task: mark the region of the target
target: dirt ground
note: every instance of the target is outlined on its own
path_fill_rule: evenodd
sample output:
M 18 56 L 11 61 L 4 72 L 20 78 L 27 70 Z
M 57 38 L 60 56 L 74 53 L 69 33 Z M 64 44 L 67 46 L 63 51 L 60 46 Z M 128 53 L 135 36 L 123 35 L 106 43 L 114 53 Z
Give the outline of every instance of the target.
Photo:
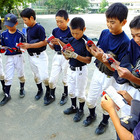
M 88 114 L 88 110 L 85 104 L 85 116 L 81 121 L 77 123 L 73 122 L 73 115 L 68 116 L 63 114 L 63 110 L 70 106 L 70 100 L 69 98 L 68 103 L 63 106 L 60 106 L 59 103 L 63 90 L 63 86 L 61 80 L 61 74 L 58 81 L 56 89 L 56 101 L 48 106 L 43 106 L 43 96 L 39 101 L 35 101 L 34 97 L 36 94 L 37 90 L 29 64 L 27 52 L 26 51 L 24 55 L 25 61 L 25 67 L 26 83 L 25 88 L 26 92 L 26 96 L 22 99 L 19 98 L 19 83 L 16 72 L 14 77 L 13 82 L 11 89 L 11 95 L 12 99 L 4 106 L 0 108 L 0 140 L 59 140 L 115 140 L 116 136 L 113 124 L 110 119 L 109 126 L 107 130 L 103 135 L 97 136 L 94 132 L 96 128 L 101 120 L 102 116 L 102 110 L 100 106 L 100 99 L 98 99 L 98 103 L 96 111 L 97 115 L 97 120 L 93 124 L 88 127 L 85 127 L 81 124 Z M 92 38 L 98 38 L 101 32 L 106 26 L 106 21 L 104 15 L 90 14 L 83 15 L 70 15 L 70 19 L 76 16 L 82 16 L 85 20 L 87 29 L 85 33 L 88 36 Z M 56 27 L 55 19 L 55 15 L 47 15 L 45 16 L 37 16 L 37 21 L 42 25 L 43 25 L 46 31 L 46 35 L 49 36 L 51 33 L 52 29 Z M 88 85 L 86 90 L 88 94 L 88 91 L 90 81 L 95 67 L 93 62 L 94 57 L 92 61 L 88 66 L 89 73 L 88 78 Z M 48 55 L 49 59 L 49 72 L 50 74 L 52 60 L 54 53 L 48 46 L 46 51 Z M 124 28 L 127 34 L 130 36 L 130 32 L 127 24 Z M 23 26 L 22 20 L 19 20 L 19 25 L 18 27 L 21 31 Z M 3 98 L 2 89 L 0 95 L 0 100 Z M 5 57 L 3 54 L 3 64 L 5 64 Z M 129 21 L 130 21 L 134 15 L 129 17 Z M 45 92 L 45 88 L 43 86 L 44 90 Z

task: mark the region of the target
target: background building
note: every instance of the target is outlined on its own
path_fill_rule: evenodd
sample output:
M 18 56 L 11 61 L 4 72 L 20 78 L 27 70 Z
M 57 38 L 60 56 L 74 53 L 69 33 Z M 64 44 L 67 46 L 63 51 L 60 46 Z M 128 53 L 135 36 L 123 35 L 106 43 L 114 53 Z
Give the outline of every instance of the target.
M 140 12 L 140 0 L 122 0 L 124 1 L 120 0 L 106 0 L 110 6 L 112 3 L 119 2 L 120 2 L 124 4 L 128 7 L 130 13 L 131 12 Z M 91 13 L 95 13 L 99 12 L 100 5 L 102 1 L 103 0 L 89 0 L 89 8 L 91 12 Z

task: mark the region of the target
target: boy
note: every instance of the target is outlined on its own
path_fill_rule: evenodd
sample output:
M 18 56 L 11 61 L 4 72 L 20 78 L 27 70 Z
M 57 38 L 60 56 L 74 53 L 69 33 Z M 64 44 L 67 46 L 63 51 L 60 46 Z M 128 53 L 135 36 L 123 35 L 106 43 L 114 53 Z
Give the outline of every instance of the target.
M 69 27 L 67 25 L 69 21 L 68 13 L 64 10 L 59 10 L 56 14 L 56 22 L 58 27 L 54 29 L 53 28 L 52 34 L 55 38 L 60 39 L 57 41 L 55 42 L 56 39 L 54 39 L 51 41 L 52 45 L 50 43 L 49 45 L 51 49 L 52 49 L 56 52 L 53 58 L 53 60 L 51 72 L 49 82 L 50 91 L 50 95 L 48 95 L 46 94 L 44 98 L 44 105 L 48 105 L 54 101 L 55 99 L 55 97 L 56 83 L 61 72 L 62 72 L 63 76 L 62 78 L 62 82 L 64 86 L 64 93 L 63 93 L 60 101 L 60 105 L 64 105 L 67 102 L 68 98 L 68 93 L 67 78 L 67 74 L 68 62 L 64 57 L 61 52 L 61 47 L 59 45 L 59 40 L 63 41 L 61 42 L 67 43 L 68 38 L 71 37 L 72 37 L 70 31 Z
M 3 67 L 1 54 L 0 55 L 0 79 L 2 87 L 3 93 L 4 91 L 4 83 L 5 85 L 4 78 L 4 74 Z M 1 47 L 1 31 L 0 33 L 0 45 Z M 3 50 L 2 52 L 0 47 L 0 52 L 0 53 L 4 53 L 3 52 Z M 1 29 L 1 23 L 0 25 L 0 31 Z
M 24 49 L 27 49 L 29 55 L 29 59 L 31 67 L 32 70 L 34 75 L 34 79 L 38 89 L 38 91 L 35 97 L 36 100 L 39 100 L 43 94 L 42 82 L 44 82 L 44 83 L 46 87 L 46 92 L 49 92 L 49 84 L 48 67 L 48 57 L 45 50 L 46 50 L 46 47 L 47 43 L 45 40 L 46 36 L 45 34 L 45 30 L 42 26 L 37 23 L 36 22 L 36 15 L 34 10 L 30 8 L 25 8 L 20 14 L 25 24 L 28 26 L 27 31 L 27 43 L 25 43 L 22 45 L 20 46 Z
M 104 95 L 102 98 L 101 104 L 102 108 L 108 112 L 111 118 L 115 128 L 118 135 L 117 140 L 139 140 L 140 138 L 140 130 L 139 132 L 140 126 L 140 101 L 136 100 L 133 100 L 133 99 L 128 93 L 124 95 L 122 94 L 123 91 L 119 93 L 128 101 L 128 104 L 130 101 L 131 109 L 131 115 L 128 116 L 124 118 L 121 118 L 121 121 L 118 116 L 115 108 L 115 104 L 112 100 L 108 95 Z
M 10 50 L 11 49 L 6 49 L 6 51 L 5 55 L 7 56 L 5 70 L 5 95 L 3 99 L 0 103 L 0 105 L 5 105 L 11 98 L 10 93 L 10 89 L 12 82 L 12 80 L 14 75 L 14 71 L 16 68 L 18 75 L 18 77 L 20 81 L 20 97 L 24 97 L 25 95 L 24 86 L 25 82 L 24 73 L 24 61 L 22 53 L 18 48 L 17 50 L 16 44 L 22 42 L 26 42 L 25 37 L 22 32 L 21 32 L 15 27 L 18 25 L 17 18 L 14 14 L 10 14 L 10 13 L 6 15 L 4 19 L 4 25 L 6 26 L 7 30 L 3 31 L 1 41 L 2 46 L 6 48 L 6 47 L 13 48 Z M 12 49 L 15 49 L 15 51 L 12 51 Z
M 139 71 L 135 73 L 134 74 L 132 69 L 132 74 L 128 69 L 121 67 L 117 67 L 117 71 L 120 77 L 123 78 L 124 78 L 138 85 L 140 85 L 140 16 L 136 16 L 130 23 L 129 25 L 133 39 L 131 39 L 127 54 L 128 58 L 127 63 L 130 63 L 133 67 L 134 71 L 135 70 L 136 66 Z
M 85 89 L 87 85 L 87 77 L 88 73 L 87 64 L 89 64 L 91 61 L 91 57 L 90 53 L 86 50 L 85 40 L 89 40 L 88 39 L 84 34 L 85 30 L 86 30 L 85 23 L 83 19 L 79 17 L 76 17 L 72 19 L 70 23 L 70 27 L 71 33 L 73 37 L 69 39 L 69 43 L 70 43 L 74 50 L 75 51 L 67 51 L 67 49 L 64 53 L 65 58 L 68 59 L 69 59 L 69 63 L 70 67 L 68 69 L 68 93 L 71 98 L 71 107 L 64 110 L 64 114 L 68 115 L 71 114 L 76 113 L 73 119 L 74 122 L 77 122 L 81 120 L 84 115 L 85 94 Z M 77 106 L 76 102 L 76 98 L 78 98 L 79 102 L 79 109 Z
M 128 50 L 127 55 L 123 58 L 127 60 L 125 62 L 124 64 L 122 60 L 120 63 L 120 66 L 117 66 L 116 64 L 116 69 L 119 75 L 119 77 L 127 79 L 129 83 L 124 83 L 122 86 L 123 90 L 126 90 L 124 91 L 118 91 L 119 94 L 123 95 L 123 97 L 127 100 L 129 105 L 130 105 L 131 99 L 133 98 L 139 100 L 140 100 L 139 88 L 140 86 L 140 72 L 139 74 L 140 68 L 140 16 L 136 16 L 130 23 L 129 25 L 133 39 L 131 39 Z M 126 116 L 129 123 L 126 125 L 124 125 L 126 129 L 131 128 L 131 132 L 132 132 L 132 130 L 134 135 L 133 135 L 129 132 L 129 133 L 121 126 L 117 124 L 120 123 L 117 115 L 114 109 L 114 104 L 108 96 L 105 100 L 104 96 L 103 99 L 101 103 L 102 107 L 109 113 L 117 132 L 120 139 L 124 139 L 127 135 L 127 139 L 129 136 L 133 138 L 134 139 L 139 139 L 140 135 L 139 131 L 140 125 L 140 121 L 134 130 L 131 127 L 135 124 L 129 121 L 127 116 Z M 139 104 L 138 104 L 134 106 L 136 107 L 131 108 L 131 113 L 135 110 L 139 115 L 140 110 L 138 110 L 138 108 Z M 132 117 L 131 116 L 132 120 L 136 120 L 136 116 Z M 129 67 L 127 66 L 131 65 L 131 67 Z M 128 93 L 130 94 L 128 97 Z M 136 102 L 140 103 L 139 101 Z M 121 66 L 123 66 L 125 67 L 121 67 Z M 131 102 L 134 103 L 134 101 Z M 131 72 L 132 70 L 132 74 Z M 134 105 L 133 103 L 132 105 Z M 125 132 L 125 136 L 124 134 Z M 135 122 L 136 124 L 136 121 Z
M 132 39 L 131 40 L 129 46 L 128 51 L 126 55 L 120 63 L 120 66 L 117 66 L 116 64 L 116 69 L 120 77 L 119 77 L 115 79 L 117 82 L 114 83 L 114 85 L 118 91 L 119 89 L 120 84 L 118 84 L 118 80 L 122 78 L 127 79 L 121 86 L 122 89 L 127 91 L 134 99 L 140 100 L 140 95 L 139 91 L 140 87 L 140 35 L 140 16 L 136 16 L 130 23 L 129 27 L 130 27 L 132 37 L 134 38 Z M 128 106 L 127 108 L 123 108 L 122 111 L 123 115 L 129 115 L 130 113 L 130 109 Z
M 2 87 L 3 93 L 4 91 L 4 73 L 3 69 L 2 60 L 1 53 L 0 56 L 0 79 Z
M 129 39 L 122 29 L 122 28 L 126 23 L 127 22 L 126 20 L 128 12 L 128 10 L 126 6 L 121 3 L 115 3 L 111 5 L 110 5 L 106 12 L 106 17 L 107 25 L 108 29 L 103 30 L 98 41 L 97 46 L 99 46 L 99 48 L 87 48 L 90 52 L 90 53 L 96 57 L 95 64 L 96 64 L 96 68 L 94 71 L 91 83 L 90 84 L 90 88 L 87 97 L 86 102 L 90 113 L 88 117 L 83 122 L 84 126 L 88 126 L 89 125 L 96 119 L 96 115 L 95 111 L 96 107 L 96 102 L 98 98 L 104 89 L 106 89 L 109 85 L 113 84 L 115 80 L 112 75 L 114 75 L 113 74 L 112 70 L 110 73 L 109 69 L 107 69 L 105 65 L 110 65 L 107 62 L 104 66 L 102 58 L 103 54 L 108 52 L 109 51 L 113 52 L 111 53 L 117 56 L 117 60 L 120 61 L 126 53 L 129 43 Z M 104 133 L 108 125 L 108 123 L 109 115 L 105 114 L 103 114 L 103 118 L 99 125 L 98 126 L 95 132 L 96 134 L 100 134 Z M 123 15 L 122 13 L 123 11 Z

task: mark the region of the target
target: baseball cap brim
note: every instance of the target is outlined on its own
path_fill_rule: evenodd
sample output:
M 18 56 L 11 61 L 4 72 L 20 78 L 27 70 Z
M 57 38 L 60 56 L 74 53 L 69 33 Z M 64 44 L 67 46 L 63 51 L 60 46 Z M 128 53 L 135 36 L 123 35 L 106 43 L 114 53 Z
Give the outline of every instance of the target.
M 14 23 L 13 23 L 5 21 L 4 24 L 5 25 L 12 27 L 16 24 Z

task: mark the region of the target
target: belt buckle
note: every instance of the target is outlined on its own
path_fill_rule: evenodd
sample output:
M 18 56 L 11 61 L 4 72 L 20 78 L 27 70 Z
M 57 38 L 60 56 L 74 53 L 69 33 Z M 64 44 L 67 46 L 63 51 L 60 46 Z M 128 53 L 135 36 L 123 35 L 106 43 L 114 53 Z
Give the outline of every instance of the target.
M 61 51 L 57 51 L 57 54 L 60 55 L 62 54 Z
M 76 68 L 72 66 L 70 66 L 71 70 L 76 71 Z
M 42 53 L 40 52 L 38 52 L 35 54 L 39 55 Z

